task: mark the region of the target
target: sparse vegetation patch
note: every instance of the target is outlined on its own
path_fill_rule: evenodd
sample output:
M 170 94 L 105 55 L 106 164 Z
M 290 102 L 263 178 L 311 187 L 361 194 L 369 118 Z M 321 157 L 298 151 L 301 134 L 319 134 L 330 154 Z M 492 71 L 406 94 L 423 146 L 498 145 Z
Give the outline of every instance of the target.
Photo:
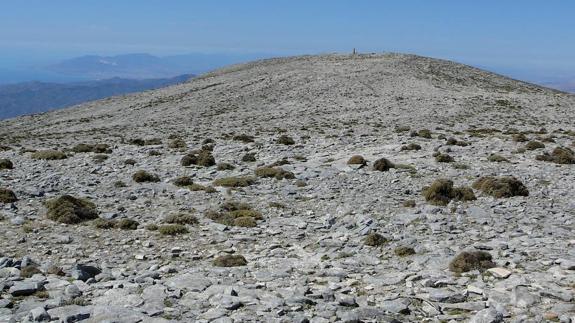
M 286 135 L 283 135 L 279 137 L 276 142 L 279 144 L 288 145 L 294 145 L 295 143 L 294 139 L 293 138 Z
M 247 261 L 244 256 L 240 255 L 224 255 L 218 257 L 214 259 L 213 264 L 214 266 L 219 267 L 232 267 L 243 266 L 247 265 Z
M 156 175 L 143 170 L 140 170 L 133 174 L 132 178 L 135 182 L 139 183 L 152 182 L 159 182 L 160 178 Z
M 95 204 L 84 198 L 78 198 L 68 195 L 63 195 L 63 196 L 50 200 L 45 203 L 47 210 L 47 218 L 53 221 L 68 224 L 75 224 L 98 218 L 98 212 Z
M 351 157 L 350 158 L 347 162 L 348 165 L 358 165 L 365 166 L 367 165 L 367 161 L 363 156 L 359 155 L 355 155 Z
M 473 251 L 469 252 L 465 251 L 459 254 L 450 262 L 449 266 L 449 270 L 455 273 L 462 273 L 474 270 L 483 271 L 496 266 L 492 260 L 492 256 L 488 252 L 482 251 Z
M 0 188 L 0 202 L 3 203 L 13 203 L 17 201 L 18 200 L 15 193 L 12 190 L 4 188 Z
M 540 155 L 536 156 L 536 160 L 551 162 L 558 164 L 575 164 L 575 154 L 573 150 L 569 148 L 563 147 L 556 147 L 551 154 L 547 153 Z
M 285 170 L 279 167 L 260 167 L 255 170 L 255 175 L 259 177 L 266 178 L 274 178 L 278 180 L 287 179 L 294 179 L 295 177 L 294 173 Z
M 14 167 L 12 162 L 8 159 L 0 159 L 0 170 L 11 169 Z
M 384 244 L 388 241 L 385 237 L 380 234 L 373 232 L 367 235 L 364 240 L 364 244 L 368 246 L 374 247 L 383 245 Z
M 255 184 L 256 182 L 255 178 L 251 177 L 244 176 L 242 177 L 229 177 L 221 178 L 214 180 L 213 184 L 216 186 L 231 187 L 237 188 L 238 187 L 246 187 Z
M 167 225 L 162 225 L 157 227 L 157 231 L 162 235 L 169 235 L 173 236 L 178 235 L 185 234 L 189 232 L 187 228 L 183 225 L 179 224 L 169 224 Z
M 377 171 L 387 171 L 392 168 L 395 168 L 395 164 L 393 163 L 389 160 L 385 158 L 381 158 L 377 160 L 376 160 L 373 165 L 373 169 Z
M 452 180 L 442 179 L 437 179 L 429 186 L 423 188 L 422 193 L 427 202 L 434 205 L 443 206 L 447 205 L 451 200 L 462 201 L 468 201 L 477 200 L 471 188 L 465 187 L 454 187 Z
M 507 198 L 515 196 L 528 196 L 529 192 L 526 186 L 520 181 L 516 178 L 511 176 L 496 177 L 490 176 L 485 176 L 478 179 L 473 183 L 472 187 L 481 191 L 488 195 L 492 196 L 496 198 Z
M 41 160 L 59 160 L 66 159 L 67 155 L 64 153 L 60 151 L 54 150 L 43 150 L 35 152 L 31 155 L 32 159 Z

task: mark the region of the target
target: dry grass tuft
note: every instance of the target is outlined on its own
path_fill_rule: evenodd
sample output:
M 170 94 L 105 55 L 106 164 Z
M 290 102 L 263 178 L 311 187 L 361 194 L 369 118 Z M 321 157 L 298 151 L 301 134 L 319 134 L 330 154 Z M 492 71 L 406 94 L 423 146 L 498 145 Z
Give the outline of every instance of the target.
M 246 187 L 255 184 L 256 182 L 255 178 L 251 177 L 223 177 L 225 178 L 221 178 L 214 180 L 213 185 L 217 186 L 230 187 L 235 187 L 233 188 L 242 187 Z
M 496 177 L 490 176 L 479 177 L 473 184 L 472 187 L 481 191 L 487 194 L 496 198 L 507 198 L 515 196 L 529 196 L 529 192 L 526 186 L 520 181 L 516 178 L 511 176 Z
M 224 255 L 218 257 L 214 259 L 213 264 L 214 266 L 219 267 L 230 267 L 243 266 L 247 265 L 247 261 L 244 256 L 240 255 Z
M 259 177 L 266 178 L 274 178 L 278 180 L 287 179 L 294 179 L 295 177 L 294 173 L 285 170 L 279 167 L 260 167 L 255 170 L 255 175 Z
M 160 234 L 165 235 L 169 235 L 173 236 L 178 235 L 185 234 L 189 232 L 187 228 L 183 225 L 179 224 L 169 224 L 167 225 L 162 225 L 158 227 L 157 226 L 157 230 Z
M 33 153 L 31 156 L 32 159 L 41 160 L 59 160 L 66 159 L 67 155 L 64 153 L 60 151 L 54 150 L 41 150 L 43 151 L 38 151 Z
M 384 244 L 389 241 L 386 238 L 380 234 L 376 233 L 369 233 L 364 240 L 365 245 L 374 247 L 383 245 Z
M 448 204 L 451 200 L 462 201 L 468 201 L 477 200 L 471 188 L 465 187 L 453 187 L 453 183 L 451 180 L 443 179 L 437 179 L 429 186 L 423 188 L 422 193 L 427 202 L 433 205 L 444 206 Z
M 488 252 L 482 251 L 473 251 L 469 252 L 465 251 L 459 254 L 450 262 L 449 266 L 449 270 L 456 273 L 462 273 L 474 270 L 484 271 L 484 270 L 495 267 L 495 264 L 492 260 L 492 256 Z
M 13 163 L 8 159 L 0 159 L 0 170 L 9 169 L 13 169 Z
M 76 198 L 69 195 L 65 195 L 45 202 L 45 206 L 47 207 L 47 218 L 57 222 L 69 224 L 75 224 L 98 218 L 98 213 L 95 204 L 84 198 Z
M 377 171 L 387 171 L 392 168 L 395 168 L 395 164 L 385 158 L 381 158 L 377 160 L 376 160 L 373 165 L 373 169 Z
M 139 183 L 150 182 L 158 182 L 161 180 L 160 179 L 157 175 L 149 173 L 143 170 L 140 170 L 133 174 L 132 178 L 135 182 Z

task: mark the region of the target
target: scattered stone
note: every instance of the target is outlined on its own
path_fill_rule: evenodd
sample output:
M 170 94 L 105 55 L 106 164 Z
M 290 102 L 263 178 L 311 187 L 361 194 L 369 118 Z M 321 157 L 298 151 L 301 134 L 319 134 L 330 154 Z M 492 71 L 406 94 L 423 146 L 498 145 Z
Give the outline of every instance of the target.
M 494 277 L 503 279 L 507 278 L 511 275 L 511 271 L 508 270 L 504 268 L 494 267 L 496 268 L 491 268 L 487 269 L 487 273 L 488 272 L 494 276 Z
M 28 296 L 33 294 L 40 289 L 40 285 L 36 282 L 22 281 L 24 282 L 16 282 L 10 287 L 8 292 L 13 296 L 17 297 L 18 296 Z

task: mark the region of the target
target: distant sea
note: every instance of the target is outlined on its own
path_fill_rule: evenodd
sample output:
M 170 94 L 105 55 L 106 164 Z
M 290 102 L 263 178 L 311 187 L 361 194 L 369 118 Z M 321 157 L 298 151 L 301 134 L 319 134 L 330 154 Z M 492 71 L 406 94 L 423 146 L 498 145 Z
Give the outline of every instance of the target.
M 58 83 L 64 83 L 80 81 L 85 81 L 89 79 L 84 78 L 65 75 L 55 73 L 48 71 L 37 69 L 16 69 L 0 68 L 0 85 L 23 82 L 36 81 Z

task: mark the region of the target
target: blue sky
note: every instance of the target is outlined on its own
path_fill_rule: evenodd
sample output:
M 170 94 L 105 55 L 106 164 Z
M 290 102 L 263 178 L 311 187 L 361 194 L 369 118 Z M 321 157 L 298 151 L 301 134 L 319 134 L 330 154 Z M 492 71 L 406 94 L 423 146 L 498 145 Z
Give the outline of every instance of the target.
M 530 0 L 400 0 L 394 1 L 358 0 L 352 1 L 338 0 L 272 0 L 214 0 L 206 1 L 184 0 L 108 0 L 89 1 L 69 0 L 28 0 L 23 1 L 4 1 L 0 6 L 0 61 L 9 64 L 56 59 L 87 54 L 113 54 L 141 52 L 163 55 L 194 52 L 263 53 L 283 55 L 330 52 L 349 52 L 355 47 L 361 52 L 397 51 L 444 58 L 502 71 L 508 70 L 517 73 L 575 77 L 575 1 L 565 0 L 534 1 Z

